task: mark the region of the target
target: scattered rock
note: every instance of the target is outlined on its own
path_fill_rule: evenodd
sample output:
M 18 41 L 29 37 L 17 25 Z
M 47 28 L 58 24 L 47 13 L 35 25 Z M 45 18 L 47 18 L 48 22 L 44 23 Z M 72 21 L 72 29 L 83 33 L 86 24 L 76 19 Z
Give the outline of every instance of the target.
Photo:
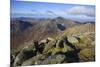
M 40 43 L 44 43 L 44 44 L 49 42 L 54 41 L 54 39 L 49 37 L 48 38 L 40 41 Z
M 56 41 L 55 40 L 51 42 L 50 42 L 47 44 L 45 44 L 45 49 L 44 47 L 43 53 L 45 53 L 49 51 L 54 47 L 56 46 Z
M 39 61 L 42 56 L 42 54 L 39 54 L 27 60 L 22 63 L 22 66 L 35 65 L 37 61 Z
M 72 36 L 68 36 L 68 41 L 73 44 L 79 43 L 78 39 Z
M 63 55 L 57 54 L 59 55 L 53 55 L 44 60 L 44 61 L 37 63 L 38 65 L 43 64 L 41 65 L 46 64 L 58 64 L 63 62 L 65 58 L 65 56 Z

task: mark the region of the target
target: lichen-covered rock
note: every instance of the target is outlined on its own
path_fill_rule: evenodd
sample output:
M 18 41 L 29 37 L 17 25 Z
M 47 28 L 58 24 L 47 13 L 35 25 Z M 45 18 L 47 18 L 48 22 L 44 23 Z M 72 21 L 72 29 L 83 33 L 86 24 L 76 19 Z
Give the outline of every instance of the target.
M 52 55 L 54 55 L 60 52 L 62 52 L 62 49 L 64 48 L 61 48 L 57 47 L 58 48 L 54 48 L 52 51 Z
M 64 62 L 65 58 L 65 55 L 58 54 L 56 55 L 49 55 L 51 56 L 43 55 L 38 55 L 29 59 L 30 60 L 25 60 L 27 61 L 23 62 L 22 66 L 34 65 L 38 65 L 43 64 L 41 65 L 46 64 L 56 64 Z
M 52 41 L 54 41 L 54 39 L 49 37 L 48 38 L 41 40 L 40 43 L 48 43 Z
M 90 48 L 84 48 L 86 49 L 82 49 L 79 53 L 80 62 L 81 61 L 85 62 L 88 61 L 94 61 L 95 59 L 95 50 Z
M 14 61 L 14 62 L 13 66 L 16 67 L 14 66 L 19 66 L 26 60 L 30 58 L 31 58 L 31 57 L 36 55 L 36 49 L 34 45 L 35 44 L 31 45 L 30 45 L 23 48 L 16 57 Z
M 79 42 L 78 39 L 72 36 L 69 36 L 67 37 L 69 42 L 73 44 L 75 44 Z
M 41 54 L 39 54 L 27 60 L 22 63 L 22 66 L 35 65 L 37 61 L 39 61 L 42 57 L 44 55 Z
M 79 36 L 79 42 L 75 44 L 74 44 L 76 48 L 81 49 L 87 48 L 94 47 L 95 43 L 93 36 L 95 34 L 91 32 L 87 32 L 89 33 L 85 33 Z
M 47 44 L 46 43 L 43 51 L 43 53 L 45 53 L 49 51 L 54 47 L 55 47 L 56 43 L 56 40 L 55 40 L 53 41 L 52 41 Z
M 63 36 L 61 37 L 57 40 L 56 47 L 59 48 L 59 47 L 62 48 L 65 46 L 63 44 L 67 41 L 67 37 L 65 36 Z
M 42 64 L 56 64 L 64 62 L 65 56 L 63 55 L 58 54 L 60 55 L 53 55 L 45 59 L 44 61 L 36 63 L 39 65 Z
M 74 49 L 69 46 L 68 47 L 65 43 L 64 46 L 64 48 L 62 50 L 63 53 L 67 53 L 66 52 L 74 50 Z
M 66 53 L 66 52 L 74 50 L 75 49 L 73 49 L 65 44 L 64 43 L 64 47 L 63 48 L 57 47 L 53 48 L 52 51 L 52 55 L 54 55 L 61 52 L 62 53 Z
M 74 45 L 68 41 L 68 40 L 67 36 L 62 36 L 62 37 L 58 39 L 55 46 L 52 50 L 52 55 L 54 55 L 60 52 L 65 53 L 69 51 L 71 51 L 76 49 Z

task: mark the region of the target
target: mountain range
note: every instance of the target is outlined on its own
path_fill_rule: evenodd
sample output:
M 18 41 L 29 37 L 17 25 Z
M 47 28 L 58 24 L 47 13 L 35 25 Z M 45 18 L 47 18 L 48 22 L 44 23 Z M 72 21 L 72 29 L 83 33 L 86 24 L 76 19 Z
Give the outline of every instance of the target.
M 95 23 L 89 22 L 85 23 L 81 23 L 70 20 L 65 19 L 60 17 L 50 20 L 44 20 L 44 22 L 40 21 L 41 22 L 33 22 L 17 21 L 20 24 L 16 24 L 16 22 L 14 22 L 15 26 L 13 27 L 16 27 L 11 29 L 11 36 L 13 35 L 12 39 L 10 40 L 14 43 L 10 44 L 13 46 L 11 46 L 13 50 L 11 50 L 11 65 L 12 67 L 19 66 L 39 65 L 50 64 L 67 63 L 80 62 L 84 62 L 95 61 Z M 26 26 L 25 28 L 24 25 L 25 27 L 24 23 L 28 24 Z M 17 31 L 12 31 L 12 30 L 16 29 L 15 30 Z M 21 29 L 20 27 L 21 24 Z M 16 37 L 15 39 L 13 38 Z M 23 38 L 22 40 L 20 39 Z M 23 29 L 24 28 L 26 29 Z
M 34 19 L 30 18 L 26 18 L 20 17 L 22 18 L 17 18 L 11 19 L 11 48 L 14 49 L 19 50 L 25 46 L 24 43 L 30 41 L 42 41 L 40 40 L 44 39 L 48 37 L 50 37 L 54 38 L 60 34 L 63 34 L 64 31 L 71 28 L 71 27 L 76 26 L 77 26 L 89 23 L 92 24 L 94 24 L 94 22 L 85 22 L 83 23 L 75 21 L 68 19 L 66 19 L 62 17 L 58 17 L 51 19 L 44 19 L 42 18 L 38 19 L 32 18 Z M 75 33 L 73 29 L 73 32 L 72 30 L 70 31 Z M 88 29 L 87 26 L 86 29 Z

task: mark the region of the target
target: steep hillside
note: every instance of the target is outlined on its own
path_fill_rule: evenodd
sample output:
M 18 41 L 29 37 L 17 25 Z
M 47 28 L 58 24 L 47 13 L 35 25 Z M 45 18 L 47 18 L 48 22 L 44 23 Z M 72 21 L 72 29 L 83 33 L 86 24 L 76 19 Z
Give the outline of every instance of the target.
M 23 43 L 24 45 L 24 43 L 32 40 L 39 41 L 48 37 L 54 37 L 58 35 L 60 33 L 61 33 L 68 28 L 76 25 L 80 25 L 80 23 L 77 23 L 71 20 L 66 19 L 61 17 L 56 17 L 58 18 L 50 19 L 32 19 L 34 20 L 30 19 L 22 18 L 18 19 L 18 17 L 16 21 L 16 19 L 11 22 L 11 48 L 13 49 L 17 49 L 17 47 L 24 47 Z

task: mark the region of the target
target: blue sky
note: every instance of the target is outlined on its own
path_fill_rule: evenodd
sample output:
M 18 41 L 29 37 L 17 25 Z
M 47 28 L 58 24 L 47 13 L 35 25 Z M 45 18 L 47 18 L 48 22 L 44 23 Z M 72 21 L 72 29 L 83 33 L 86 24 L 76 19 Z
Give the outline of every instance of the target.
M 76 4 L 78 5 L 74 4 L 65 4 L 51 3 L 36 2 L 29 2 L 21 1 L 17 1 L 13 0 L 12 2 L 11 0 L 11 17 L 26 17 L 41 18 L 51 18 L 60 16 L 70 19 L 79 20 L 94 21 L 95 19 L 95 6 L 93 5 L 82 5 Z

